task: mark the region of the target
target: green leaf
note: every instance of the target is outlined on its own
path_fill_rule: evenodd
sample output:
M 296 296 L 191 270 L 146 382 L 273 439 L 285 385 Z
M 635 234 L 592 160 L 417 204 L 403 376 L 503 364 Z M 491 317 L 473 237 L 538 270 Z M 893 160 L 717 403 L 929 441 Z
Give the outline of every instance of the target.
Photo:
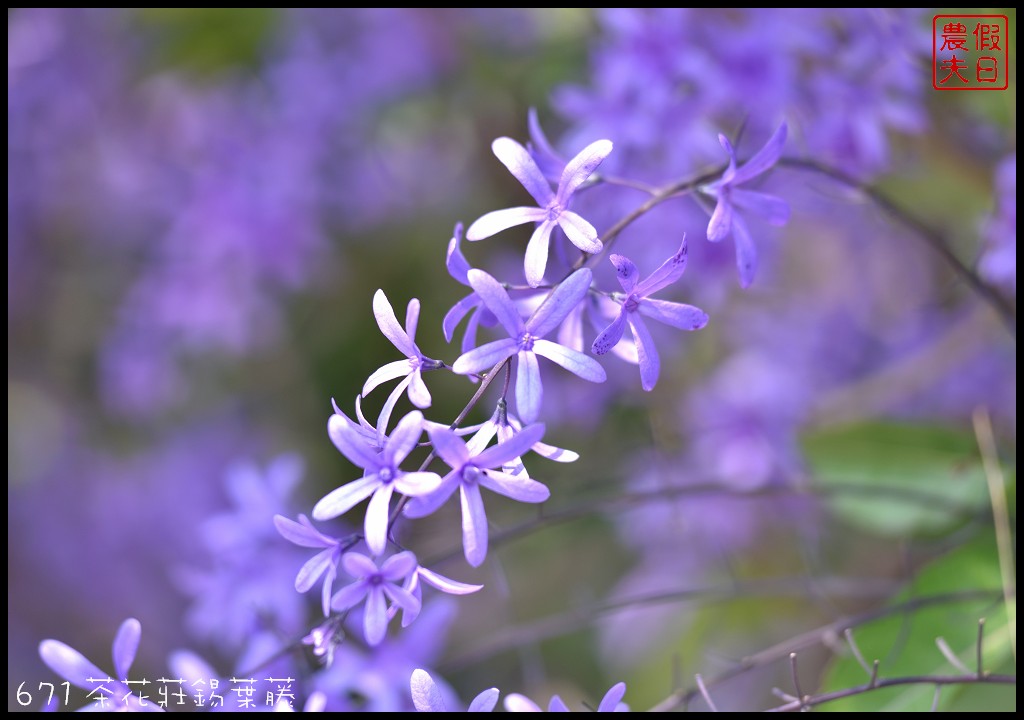
M 901 537 L 917 533 L 939 533 L 950 529 L 988 504 L 984 474 L 973 435 L 944 427 L 890 423 L 864 423 L 815 432 L 804 437 L 804 449 L 811 471 L 831 510 L 847 522 L 863 530 L 884 536 Z

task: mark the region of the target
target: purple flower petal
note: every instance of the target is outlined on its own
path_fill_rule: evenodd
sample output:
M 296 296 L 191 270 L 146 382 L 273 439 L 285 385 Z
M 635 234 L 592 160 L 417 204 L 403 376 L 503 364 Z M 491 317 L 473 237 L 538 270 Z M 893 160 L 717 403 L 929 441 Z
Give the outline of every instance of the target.
M 114 640 L 112 648 L 113 661 L 117 680 L 126 680 L 136 655 L 141 635 L 141 624 L 136 618 L 128 618 L 120 626 Z
M 528 112 L 528 129 L 531 141 L 530 153 L 533 158 L 547 178 L 557 181 L 561 175 L 566 163 L 550 144 L 540 125 L 535 108 L 531 108 Z
M 626 683 L 620 682 L 610 688 L 603 698 L 599 705 L 598 712 L 615 712 L 619 704 L 624 696 L 626 691 Z
M 473 459 L 473 464 L 480 468 L 495 468 L 505 464 L 524 454 L 543 437 L 545 430 L 545 425 L 540 423 L 528 426 L 507 440 L 480 452 Z
M 550 491 L 544 484 L 520 475 L 515 476 L 496 470 L 487 470 L 481 473 L 478 483 L 492 491 L 520 502 L 529 503 L 538 503 L 546 501 L 550 496 Z
M 616 317 L 595 339 L 591 348 L 592 352 L 596 355 L 604 355 L 619 343 L 622 337 L 626 324 L 628 313 L 623 306 Z
M 737 266 L 741 287 L 746 288 L 751 285 L 755 276 L 757 267 L 757 249 L 744 221 L 738 215 L 734 221 L 734 240 Z
M 409 551 L 404 551 L 389 558 L 381 565 L 380 574 L 389 581 L 393 582 L 397 582 L 406 578 L 417 568 L 418 564 L 415 554 Z
M 558 224 L 572 244 L 585 253 L 592 254 L 599 253 L 603 248 L 603 244 L 598 238 L 598 233 L 592 224 L 573 211 L 563 211 L 558 218 Z
M 443 320 L 443 330 L 446 341 L 450 343 L 453 337 L 455 329 L 465 316 L 468 313 L 480 304 L 480 300 L 474 292 L 461 299 L 448 311 Z
M 420 310 L 420 301 L 416 298 L 412 298 L 408 303 L 407 308 L 405 330 L 416 351 L 415 355 L 418 356 L 420 355 L 418 348 L 415 344 L 415 338 Z
M 548 712 L 570 712 L 570 709 L 558 695 L 553 695 L 549 702 Z
M 381 332 L 406 356 L 415 356 L 419 354 L 415 344 L 406 332 L 399 324 L 391 305 L 383 291 L 378 288 L 373 299 L 373 312 Z
M 473 241 L 483 240 L 512 227 L 531 222 L 540 222 L 547 219 L 548 212 L 542 208 L 534 207 L 516 207 L 489 212 L 479 218 L 471 224 L 466 233 L 466 239 Z
M 528 284 L 532 287 L 537 287 L 542 283 L 546 269 L 549 251 L 550 237 L 556 222 L 546 219 L 536 227 L 528 242 L 524 258 L 524 271 Z
M 414 669 L 410 679 L 410 686 L 413 704 L 418 712 L 447 712 L 441 693 L 428 673 L 421 669 Z
M 606 378 L 605 370 L 596 360 L 582 353 L 543 339 L 537 339 L 534 344 L 534 352 L 549 359 L 582 379 L 592 382 L 604 382 Z
M 440 487 L 442 480 L 438 473 L 424 471 L 402 473 L 397 476 L 393 484 L 398 492 L 412 497 L 416 497 L 433 493 Z
M 364 611 L 364 634 L 366 642 L 372 646 L 379 645 L 384 639 L 386 635 L 388 622 L 386 602 L 383 590 L 379 585 L 369 590 Z
M 586 294 L 592 282 L 592 272 L 587 268 L 581 268 L 568 277 L 557 286 L 525 324 L 524 328 L 536 337 L 543 337 L 556 328 L 580 302 Z
M 418 411 L 411 411 L 397 425 L 385 444 L 382 454 L 382 461 L 393 468 L 397 468 L 419 442 L 423 432 L 423 415 Z
M 57 640 L 48 639 L 41 642 L 39 646 L 39 653 L 42 660 L 49 668 L 62 677 L 76 686 L 91 691 L 97 684 L 89 680 L 104 679 L 108 677 L 108 673 L 101 670 L 88 660 L 80 653 L 69 646 Z
M 417 572 L 423 581 L 440 590 L 448 594 L 461 595 L 471 594 L 480 590 L 485 586 L 458 582 L 422 567 L 420 567 Z
M 548 182 L 527 150 L 517 142 L 507 137 L 502 137 L 495 140 L 492 144 L 492 150 L 496 156 L 521 183 L 542 208 L 547 206 L 555 197 Z
M 733 216 L 733 210 L 728 200 L 724 194 L 720 194 L 715 208 L 710 219 L 707 230 L 707 239 L 712 242 L 718 242 L 727 237 L 731 229 Z
M 497 688 L 490 688 L 478 694 L 469 705 L 467 712 L 491 712 L 497 704 L 500 693 Z
M 327 429 L 330 438 L 339 451 L 355 465 L 368 470 L 374 470 L 380 466 L 380 461 L 378 455 L 351 423 L 341 415 L 336 414 L 329 417 Z
M 485 314 L 490 317 L 494 324 L 498 324 L 497 323 L 490 311 L 483 307 L 469 318 L 460 348 L 463 354 L 467 353 L 475 347 L 477 329 Z
M 618 254 L 611 254 L 609 259 L 615 268 L 618 281 L 623 291 L 628 294 L 632 292 L 636 287 L 639 275 L 638 269 L 634 263 L 626 257 Z
M 333 547 L 334 543 L 329 540 L 322 534 L 317 531 L 308 524 L 308 519 L 303 515 L 298 516 L 306 522 L 296 522 L 280 515 L 274 515 L 273 522 L 280 535 L 290 542 L 301 547 L 314 548 Z
M 660 361 L 658 353 L 648 329 L 641 317 L 635 313 L 630 313 L 628 319 L 634 338 L 637 347 L 642 387 L 646 392 L 652 390 L 656 383 L 660 372 Z
M 735 188 L 731 192 L 731 197 L 733 204 L 748 210 L 761 217 L 771 224 L 778 226 L 784 225 L 788 222 L 790 215 L 790 207 L 784 200 L 769 194 Z
M 531 448 L 533 452 L 547 459 L 560 463 L 574 462 L 579 459 L 579 454 L 571 450 L 565 449 L 539 442 Z
M 366 578 L 378 572 L 378 566 L 372 559 L 361 553 L 355 552 L 348 552 L 343 555 L 341 559 L 341 564 L 346 573 L 355 578 Z
M 691 305 L 666 301 L 644 298 L 639 305 L 639 312 L 647 317 L 682 330 L 692 331 L 701 329 L 706 325 L 709 319 L 707 313 L 700 309 Z
M 457 374 L 474 374 L 487 372 L 498 363 L 516 354 L 517 345 L 514 339 L 506 338 L 485 344 L 462 355 L 453 363 L 452 370 Z
M 729 157 L 729 163 L 721 179 L 717 185 L 729 183 L 732 183 L 737 170 L 735 150 L 728 138 L 723 134 L 719 134 L 718 138 L 722 146 L 726 151 Z
M 328 548 L 316 554 L 301 567 L 296 577 L 294 585 L 297 592 L 304 593 L 311 589 L 317 580 L 334 565 L 334 548 Z
M 471 457 L 466 447 L 466 443 L 451 430 L 447 428 L 430 428 L 429 434 L 433 447 L 438 456 L 453 469 L 457 470 L 462 468 Z
M 431 403 L 431 396 L 422 378 L 422 368 L 416 368 L 410 375 L 411 380 L 408 390 L 409 399 L 415 406 L 424 409 L 430 407 Z
M 334 596 L 331 602 L 331 608 L 338 612 L 342 612 L 351 608 L 359 604 L 366 596 L 370 586 L 365 582 L 360 580 L 340 589 Z
M 688 248 L 685 233 L 679 249 L 651 274 L 637 285 L 637 293 L 644 297 L 649 296 L 675 282 L 680 278 L 686 269 L 688 253 Z
M 448 246 L 446 258 L 446 266 L 450 275 L 456 280 L 464 285 L 468 285 L 467 273 L 471 267 L 461 251 L 460 246 L 461 239 L 463 232 L 463 227 L 461 221 L 455 225 L 452 237 Z
M 517 693 L 506 695 L 504 702 L 505 709 L 509 712 L 542 712 L 541 708 L 529 698 Z
M 406 377 L 393 388 L 382 408 L 378 417 L 376 428 L 376 439 L 382 453 L 387 440 L 386 431 L 397 402 L 412 382 L 412 376 L 411 374 Z M 379 468 L 380 463 L 384 462 L 379 454 L 376 459 Z
M 399 360 L 390 362 L 379 368 L 370 375 L 365 382 L 361 392 L 364 397 L 381 384 L 410 374 L 411 370 L 410 364 L 408 360 Z
M 516 380 L 516 399 L 518 414 L 526 422 L 534 422 L 538 418 L 543 397 L 543 391 L 538 362 L 535 354 L 530 351 L 520 351 L 518 355 L 518 364 Z
M 313 518 L 318 521 L 325 521 L 342 515 L 374 493 L 381 484 L 376 474 L 371 474 L 347 484 L 330 492 L 315 504 L 313 511 Z
M 584 183 L 611 152 L 613 148 L 612 141 L 604 139 L 593 142 L 568 162 L 563 172 L 559 185 L 557 196 L 559 204 L 564 206 L 578 187 Z
M 482 270 L 473 269 L 468 274 L 470 284 L 479 297 L 482 303 L 490 310 L 512 338 L 516 336 L 523 330 L 523 323 L 518 310 L 506 291 L 498 281 Z
M 381 586 L 386 596 L 391 599 L 394 604 L 401 608 L 404 612 L 418 615 L 421 608 L 421 601 L 414 595 L 399 586 L 385 583 Z
M 468 563 L 474 567 L 478 567 L 485 561 L 488 544 L 488 533 L 486 513 L 478 484 L 463 484 L 461 488 L 461 499 L 464 553 Z
M 403 511 L 404 515 L 410 518 L 421 518 L 430 515 L 444 505 L 459 486 L 460 482 L 458 477 L 453 473 L 445 477 L 438 489 L 432 492 L 414 497 L 407 503 Z
M 733 185 L 743 183 L 765 172 L 777 163 L 780 156 L 787 137 L 788 128 L 786 123 L 782 123 L 778 129 L 763 147 L 749 160 L 738 169 L 730 181 Z
M 367 507 L 364 522 L 364 538 L 368 548 L 374 556 L 379 556 L 386 550 L 390 502 L 395 488 L 393 482 L 379 487 L 373 495 Z

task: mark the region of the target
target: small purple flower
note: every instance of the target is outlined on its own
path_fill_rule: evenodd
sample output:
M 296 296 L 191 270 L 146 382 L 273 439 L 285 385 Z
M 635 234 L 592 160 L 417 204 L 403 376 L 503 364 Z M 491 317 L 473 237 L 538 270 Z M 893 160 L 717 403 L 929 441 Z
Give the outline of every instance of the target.
M 341 541 L 317 531 L 304 514 L 300 514 L 298 523 L 280 515 L 274 515 L 274 523 L 279 533 L 287 540 L 300 547 L 321 548 L 323 549 L 301 567 L 295 579 L 295 588 L 297 592 L 304 593 L 311 589 L 321 576 L 325 577 L 322 592 L 322 606 L 325 617 L 329 615 L 333 583 L 337 575 L 337 570 L 341 555 Z
M 597 712 L 616 712 L 629 711 L 628 705 L 621 703 L 626 691 L 626 684 L 621 682 L 611 687 L 601 701 L 598 708 Z M 507 712 L 542 712 L 539 706 L 531 700 L 520 694 L 514 693 L 506 696 L 504 704 Z M 570 712 L 569 708 L 558 695 L 554 695 L 549 702 L 548 712 Z
M 330 492 L 313 507 L 313 518 L 318 521 L 328 520 L 343 514 L 368 497 L 373 496 L 366 511 L 364 531 L 366 543 L 374 555 L 381 555 L 386 549 L 390 500 L 395 490 L 403 494 L 415 497 L 436 490 L 440 483 L 440 477 L 434 472 L 405 472 L 398 467 L 415 447 L 423 431 L 423 415 L 418 411 L 412 411 L 401 420 L 390 437 L 386 439 L 379 455 L 369 447 L 360 433 L 338 415 L 333 415 L 328 421 L 328 433 L 335 445 L 351 462 L 364 469 L 365 473 L 363 477 Z
M 90 696 L 98 698 L 82 710 L 101 711 L 116 710 L 140 712 L 163 712 L 159 706 L 133 694 L 127 683 L 128 674 L 134 661 L 141 636 L 141 624 L 135 618 L 129 618 L 122 623 L 113 642 L 112 651 L 115 673 L 113 678 L 93 664 L 80 653 L 64 643 L 53 639 L 43 640 L 39 646 L 40 657 L 49 668 L 72 684 L 89 692 Z
M 649 296 L 679 279 L 685 270 L 687 258 L 687 248 L 685 235 L 679 250 L 642 282 L 638 282 L 638 269 L 628 258 L 614 254 L 609 258 L 617 270 L 618 280 L 624 292 L 612 294 L 612 298 L 621 304 L 618 316 L 597 336 L 591 350 L 598 355 L 603 355 L 616 346 L 622 337 L 626 323 L 630 326 L 636 346 L 640 369 L 642 386 L 645 391 L 653 390 L 660 372 L 660 362 L 658 353 L 642 315 L 683 330 L 699 330 L 708 323 L 708 315 L 703 311 L 691 305 L 652 299 Z
M 410 689 L 414 706 L 418 712 L 448 712 L 440 691 L 433 679 L 425 670 L 415 669 L 410 678 Z M 470 704 L 467 712 L 490 712 L 496 706 L 500 692 L 497 688 L 491 688 L 478 694 Z
M 364 384 L 361 395 L 365 396 L 380 384 L 401 377 L 405 377 L 393 391 L 386 404 L 387 416 L 382 412 L 378 427 L 384 432 L 394 404 L 407 387 L 409 400 L 420 409 L 431 406 L 431 396 L 422 378 L 422 371 L 444 367 L 443 362 L 428 358 L 422 354 L 415 342 L 415 336 L 420 310 L 419 300 L 414 298 L 408 303 L 405 330 L 399 324 L 392 307 L 383 291 L 378 288 L 373 299 L 373 311 L 381 332 L 406 356 L 406 360 L 394 361 L 383 366 L 370 375 Z
M 541 439 L 545 429 L 542 423 L 526 427 L 507 441 L 482 450 L 471 440 L 469 446 L 452 431 L 443 428 L 430 430 L 431 441 L 436 452 L 452 469 L 435 492 L 414 499 L 404 508 L 407 517 L 418 518 L 431 514 L 444 505 L 456 489 L 460 489 L 463 524 L 463 540 L 465 556 L 470 565 L 478 568 L 486 558 L 488 543 L 487 521 L 480 486 L 521 502 L 534 503 L 544 502 L 551 495 L 547 487 L 523 475 L 513 475 L 494 469 L 520 456 Z
M 451 342 L 455 329 L 464 317 L 469 316 L 462 343 L 462 353 L 469 352 L 475 345 L 478 326 L 492 327 L 497 324 L 497 319 L 482 303 L 478 295 L 474 291 L 460 300 L 449 310 L 443 321 L 443 329 L 447 343 Z M 460 283 L 470 287 L 468 276 L 471 267 L 459 248 L 462 235 L 462 223 L 456 223 L 447 251 L 446 264 L 449 274 Z
M 594 227 L 582 217 L 567 209 L 573 194 L 590 176 L 613 149 L 610 140 L 599 140 L 587 146 L 565 166 L 556 192 L 552 192 L 548 181 L 526 148 L 510 138 L 503 137 L 493 141 L 492 150 L 496 156 L 523 185 L 538 203 L 538 207 L 518 207 L 490 212 L 479 218 L 469 227 L 466 236 L 469 241 L 483 240 L 508 228 L 529 222 L 538 222 L 537 226 L 527 246 L 525 257 L 525 276 L 531 288 L 542 284 L 547 262 L 550 237 L 555 226 L 560 226 L 570 242 L 582 251 L 591 254 L 600 252 L 603 246 Z
M 788 204 L 779 198 L 763 193 L 741 189 L 737 187 L 769 171 L 779 159 L 787 134 L 787 126 L 784 122 L 765 145 L 744 165 L 737 167 L 735 150 L 727 138 L 720 134 L 719 140 L 729 156 L 729 164 L 721 179 L 715 182 L 701 187 L 701 191 L 718 199 L 707 228 L 707 240 L 718 242 L 733 234 L 736 251 L 737 266 L 742 287 L 749 287 L 755 275 L 757 262 L 757 251 L 745 222 L 736 210 L 736 206 L 748 210 L 774 225 L 781 226 L 788 221 L 790 212 Z
M 524 323 L 518 310 L 506 291 L 494 278 L 481 270 L 473 269 L 468 274 L 471 285 L 489 310 L 495 315 L 510 337 L 485 344 L 460 356 L 451 367 L 458 374 L 482 373 L 498 363 L 515 355 L 518 359 L 516 382 L 516 404 L 520 416 L 524 422 L 534 422 L 539 415 L 543 394 L 537 355 L 544 356 L 583 379 L 593 382 L 604 382 L 607 376 L 600 364 L 582 353 L 542 338 L 556 328 L 588 292 L 592 277 L 589 269 L 581 268 L 555 288 L 533 315 Z
M 380 645 L 386 635 L 388 620 L 387 600 L 407 611 L 418 613 L 421 602 L 398 584 L 417 568 L 417 560 L 413 552 L 405 551 L 388 558 L 379 568 L 371 558 L 356 552 L 345 553 L 341 558 L 342 567 L 356 581 L 336 592 L 330 607 L 339 612 L 349 610 L 365 599 L 364 620 L 364 634 L 367 643 L 372 646 Z

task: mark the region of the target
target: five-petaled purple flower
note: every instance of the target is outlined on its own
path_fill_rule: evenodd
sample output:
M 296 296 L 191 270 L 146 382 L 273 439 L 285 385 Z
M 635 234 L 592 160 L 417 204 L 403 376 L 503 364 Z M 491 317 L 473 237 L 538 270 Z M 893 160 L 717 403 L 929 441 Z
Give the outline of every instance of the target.
M 510 138 L 502 137 L 493 141 L 492 150 L 496 156 L 522 184 L 538 203 L 538 207 L 518 207 L 490 212 L 476 220 L 467 231 L 466 238 L 471 241 L 482 240 L 511 227 L 530 222 L 538 223 L 526 249 L 524 266 L 526 279 L 532 288 L 542 284 L 547 262 L 550 237 L 555 225 L 561 228 L 570 242 L 582 251 L 591 254 L 600 252 L 603 246 L 593 225 L 568 208 L 572 195 L 585 182 L 611 151 L 613 146 L 610 140 L 599 140 L 587 146 L 565 166 L 556 192 L 552 192 L 549 182 L 526 148 Z
M 93 664 L 80 653 L 64 643 L 53 639 L 43 640 L 39 646 L 40 657 L 48 667 L 73 685 L 88 691 L 90 696 L 97 698 L 82 710 L 89 711 L 105 711 L 118 710 L 140 712 L 163 712 L 156 703 L 150 702 L 133 694 L 127 680 L 129 671 L 134 661 L 141 636 L 141 624 L 135 618 L 129 618 L 122 623 L 113 642 L 112 651 L 115 673 L 113 678 Z
M 372 495 L 365 517 L 365 540 L 373 555 L 381 555 L 386 549 L 390 500 L 395 490 L 409 496 L 423 495 L 437 489 L 442 479 L 434 472 L 405 472 L 398 467 L 417 444 L 423 431 L 423 415 L 418 411 L 413 411 L 404 417 L 384 442 L 382 451 L 378 454 L 368 445 L 362 435 L 339 415 L 333 415 L 328 422 L 329 436 L 339 450 L 352 462 L 365 470 L 364 477 L 331 491 L 313 507 L 313 519 L 320 521 L 328 520 L 343 514 L 363 500 Z
M 443 368 L 445 363 L 424 356 L 415 343 L 415 337 L 420 309 L 419 299 L 412 298 L 407 306 L 406 323 L 404 331 L 399 323 L 392 307 L 383 291 L 378 288 L 373 299 L 373 312 L 381 332 L 406 356 L 406 360 L 395 361 L 386 364 L 371 374 L 364 384 L 361 395 L 365 396 L 380 384 L 399 377 L 406 377 L 394 389 L 386 402 L 378 423 L 379 432 L 386 432 L 386 427 L 394 406 L 403 391 L 407 388 L 410 401 L 419 408 L 428 408 L 431 404 L 431 396 L 422 378 L 422 371 Z
M 593 382 L 604 382 L 607 376 L 600 364 L 587 355 L 542 338 L 558 326 L 587 293 L 593 276 L 588 268 L 580 268 L 557 287 L 525 323 L 507 292 L 493 277 L 478 269 L 469 270 L 468 277 L 471 285 L 488 309 L 495 315 L 510 337 L 485 344 L 460 356 L 451 367 L 457 374 L 471 374 L 485 372 L 500 362 L 515 355 L 518 359 L 516 382 L 516 402 L 519 415 L 524 422 L 531 423 L 538 419 L 543 395 L 539 366 L 536 355 L 544 356 L 583 379 Z
M 341 559 L 342 568 L 357 581 L 337 591 L 330 606 L 339 612 L 351 609 L 366 598 L 366 605 L 364 611 L 364 633 L 366 642 L 373 647 L 381 643 L 385 637 L 389 620 L 387 600 L 409 612 L 418 613 L 421 602 L 399 584 L 415 571 L 418 565 L 416 557 L 411 551 L 405 551 L 388 558 L 379 568 L 371 558 L 356 552 L 345 553 Z
M 617 276 L 624 293 L 613 293 L 612 298 L 621 304 L 619 313 L 612 323 L 599 334 L 592 346 L 592 351 L 598 355 L 603 355 L 616 346 L 622 337 L 627 321 L 631 329 L 637 350 L 643 390 L 650 391 L 655 386 L 660 372 L 660 362 L 658 353 L 642 315 L 683 330 L 697 330 L 704 327 L 708 321 L 708 315 L 703 311 L 691 305 L 652 299 L 648 296 L 676 281 L 684 272 L 687 259 L 687 245 L 684 237 L 679 250 L 642 282 L 638 282 L 638 271 L 634 263 L 624 256 L 613 254 L 610 258 L 617 271 Z
M 731 233 L 734 237 L 737 265 L 741 286 L 745 288 L 751 284 L 755 275 L 757 262 L 757 251 L 745 222 L 736 210 L 736 206 L 748 210 L 775 225 L 783 225 L 789 220 L 790 210 L 788 204 L 780 198 L 763 193 L 741 189 L 737 187 L 770 170 L 779 159 L 787 134 L 787 126 L 784 122 L 765 145 L 744 165 L 737 167 L 735 150 L 727 138 L 720 134 L 719 139 L 729 156 L 729 166 L 719 180 L 701 187 L 701 191 L 718 199 L 707 228 L 707 240 L 714 242 L 721 241 Z
M 415 669 L 410 678 L 410 687 L 413 704 L 418 712 L 449 712 L 440 690 L 432 678 L 425 670 Z M 490 688 L 478 694 L 470 704 L 466 712 L 491 712 L 496 705 L 500 694 L 498 688 Z
M 542 438 L 545 428 L 543 424 L 535 424 L 525 428 L 507 441 L 484 449 L 471 438 L 468 445 L 452 431 L 444 428 L 431 429 L 429 433 L 434 450 L 452 469 L 435 492 L 415 498 L 407 504 L 404 512 L 408 517 L 417 518 L 431 514 L 444 505 L 458 487 L 461 491 L 461 501 L 463 524 L 463 540 L 465 556 L 470 565 L 477 567 L 486 559 L 488 543 L 487 521 L 480 486 L 521 502 L 534 503 L 544 502 L 551 494 L 546 486 L 522 474 L 513 475 L 494 469 L 519 457 Z

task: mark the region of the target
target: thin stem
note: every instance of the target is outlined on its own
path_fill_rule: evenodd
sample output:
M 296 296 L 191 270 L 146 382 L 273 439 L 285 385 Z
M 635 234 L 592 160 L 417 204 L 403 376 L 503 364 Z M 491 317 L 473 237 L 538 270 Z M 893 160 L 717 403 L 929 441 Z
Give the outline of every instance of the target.
M 699 689 L 702 696 L 709 708 L 713 712 L 720 712 L 713 701 L 705 685 L 701 674 L 695 674 L 695 681 Z

